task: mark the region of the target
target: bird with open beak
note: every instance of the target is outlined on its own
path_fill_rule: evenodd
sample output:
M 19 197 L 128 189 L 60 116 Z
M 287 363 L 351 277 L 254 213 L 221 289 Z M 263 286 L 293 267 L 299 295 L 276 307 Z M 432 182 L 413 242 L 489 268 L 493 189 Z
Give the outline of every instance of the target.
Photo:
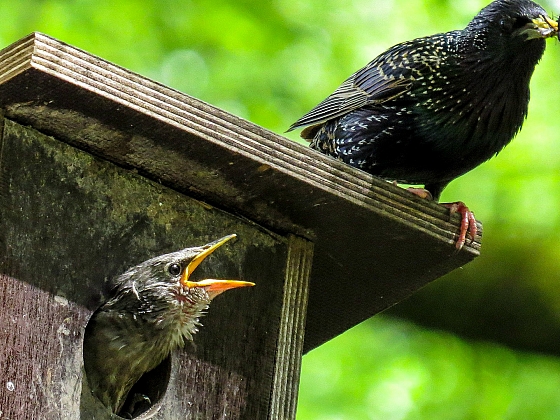
M 89 384 L 94 394 L 115 414 L 119 414 L 133 385 L 147 372 L 159 365 L 174 349 L 184 346 L 187 340 L 192 340 L 200 325 L 199 319 L 205 312 L 214 298 L 226 290 L 255 285 L 250 282 L 242 281 L 207 279 L 199 281 L 191 281 L 190 276 L 203 260 L 225 243 L 237 235 L 233 234 L 200 247 L 187 248 L 180 251 L 155 257 L 131 268 L 117 278 L 109 300 L 94 313 L 88 324 L 84 340 L 84 366 Z

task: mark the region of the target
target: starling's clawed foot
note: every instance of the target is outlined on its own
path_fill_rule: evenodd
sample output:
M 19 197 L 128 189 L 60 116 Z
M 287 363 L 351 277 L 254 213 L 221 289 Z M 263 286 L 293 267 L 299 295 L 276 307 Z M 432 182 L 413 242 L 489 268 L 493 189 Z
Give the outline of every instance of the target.
M 469 235 L 472 241 L 474 241 L 477 231 L 476 218 L 475 220 L 474 214 L 463 202 L 459 201 L 458 202 L 446 203 L 440 203 L 444 206 L 450 209 L 450 214 L 459 213 L 461 218 L 459 237 L 456 243 L 457 250 L 461 250 L 466 241 L 467 234 Z M 433 196 L 431 192 L 423 188 L 418 188 L 410 187 L 406 190 L 424 199 L 433 200 Z
M 459 237 L 456 243 L 457 250 L 461 250 L 466 240 L 467 232 L 471 238 L 473 242 L 477 233 L 477 227 L 476 220 L 473 213 L 464 203 L 459 201 L 460 202 L 446 203 L 442 203 L 442 205 L 450 209 L 450 214 L 459 213 L 461 217 L 460 232 Z

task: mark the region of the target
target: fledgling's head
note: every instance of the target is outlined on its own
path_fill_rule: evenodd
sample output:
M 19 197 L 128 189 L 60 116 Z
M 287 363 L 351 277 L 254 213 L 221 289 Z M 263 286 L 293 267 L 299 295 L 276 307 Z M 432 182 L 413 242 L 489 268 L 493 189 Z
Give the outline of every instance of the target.
M 159 330 L 172 329 L 188 339 L 192 339 L 192 335 L 197 329 L 199 317 L 203 315 L 211 300 L 226 290 L 242 287 L 253 286 L 251 282 L 232 280 L 206 279 L 198 281 L 191 281 L 190 277 L 194 271 L 204 259 L 225 243 L 237 235 L 232 234 L 200 247 L 185 248 L 179 251 L 155 257 L 131 268 L 117 278 L 113 297 L 104 305 L 114 310 L 120 310 L 135 314 L 145 322 L 152 325 Z M 178 344 L 182 344 L 183 339 L 177 336 Z

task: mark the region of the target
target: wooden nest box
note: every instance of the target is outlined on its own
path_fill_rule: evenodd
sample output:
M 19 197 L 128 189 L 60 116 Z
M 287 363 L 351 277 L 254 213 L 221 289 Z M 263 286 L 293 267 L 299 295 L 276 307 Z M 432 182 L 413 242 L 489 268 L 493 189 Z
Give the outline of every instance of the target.
M 0 368 L 0 417 L 14 419 L 108 419 L 100 403 L 90 394 L 83 373 L 82 342 L 89 316 L 101 304 L 105 281 L 148 258 L 236 233 L 239 240 L 221 248 L 196 270 L 203 275 L 254 281 L 257 287 L 221 296 L 213 303 L 193 344 L 173 354 L 158 380 L 165 391 L 151 419 L 294 419 L 302 355 L 369 317 L 393 305 L 431 281 L 467 263 L 479 254 L 479 238 L 459 252 L 454 248 L 459 222 L 457 214 L 450 218 L 448 210 L 205 103 L 161 85 L 45 35 L 36 32 L 0 51 Z

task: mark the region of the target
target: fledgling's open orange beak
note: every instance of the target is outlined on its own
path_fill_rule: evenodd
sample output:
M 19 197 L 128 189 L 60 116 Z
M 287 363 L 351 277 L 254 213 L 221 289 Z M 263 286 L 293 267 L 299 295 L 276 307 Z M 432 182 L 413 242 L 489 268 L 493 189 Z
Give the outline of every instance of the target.
M 184 269 L 180 279 L 180 282 L 183 287 L 191 288 L 196 287 L 203 287 L 210 293 L 213 298 L 224 291 L 234 288 L 253 286 L 256 284 L 254 283 L 245 281 L 231 280 L 206 279 L 195 282 L 189 280 L 191 275 L 201 262 L 218 248 L 231 239 L 235 238 L 238 235 L 232 234 L 203 246 L 203 250 L 191 260 L 191 261 Z

